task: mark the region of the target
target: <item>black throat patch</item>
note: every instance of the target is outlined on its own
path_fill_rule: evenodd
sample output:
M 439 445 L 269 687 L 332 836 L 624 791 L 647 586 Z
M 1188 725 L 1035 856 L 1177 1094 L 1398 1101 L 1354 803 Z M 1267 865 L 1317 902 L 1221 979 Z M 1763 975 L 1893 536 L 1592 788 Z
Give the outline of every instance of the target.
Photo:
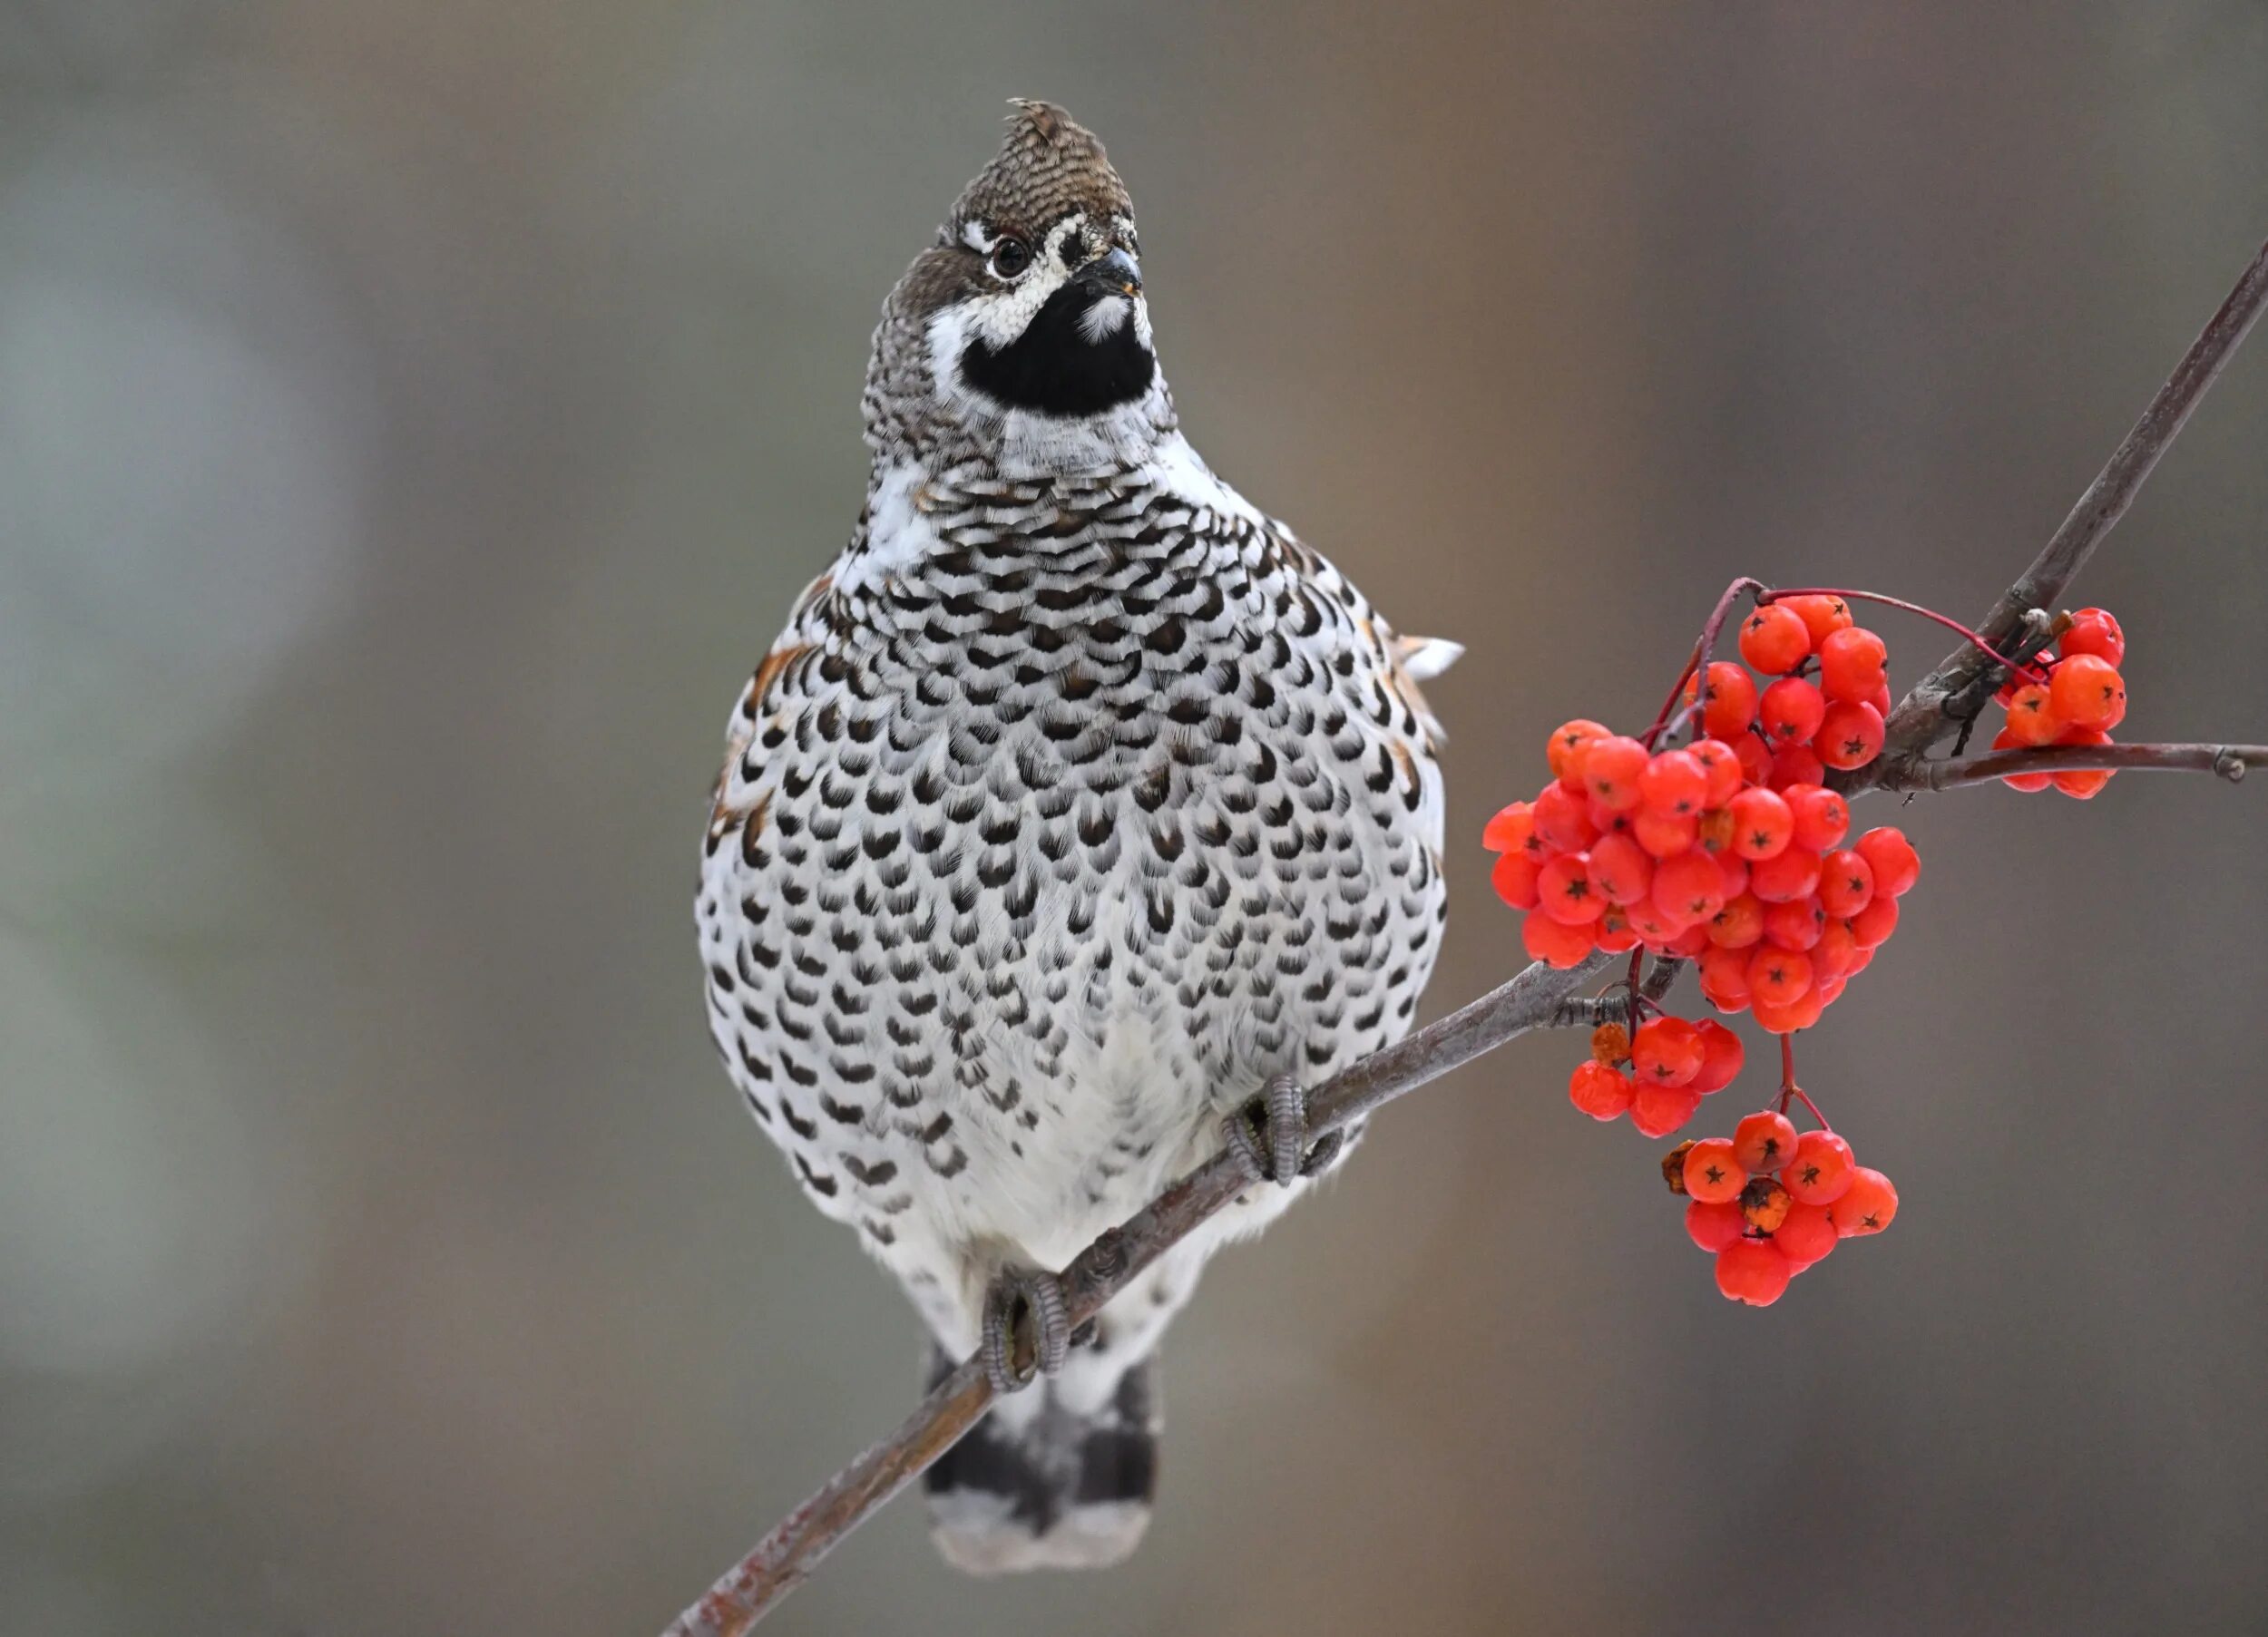
M 1149 389 L 1155 369 L 1155 358 L 1137 336 L 1131 314 L 1100 341 L 1089 341 L 1079 330 L 1080 320 L 1093 303 L 1111 296 L 1073 278 L 1050 297 L 1015 342 L 1000 351 L 981 338 L 971 343 L 962 354 L 960 367 L 966 382 L 1005 405 L 1058 418 L 1073 419 L 1095 415 L 1140 399 Z

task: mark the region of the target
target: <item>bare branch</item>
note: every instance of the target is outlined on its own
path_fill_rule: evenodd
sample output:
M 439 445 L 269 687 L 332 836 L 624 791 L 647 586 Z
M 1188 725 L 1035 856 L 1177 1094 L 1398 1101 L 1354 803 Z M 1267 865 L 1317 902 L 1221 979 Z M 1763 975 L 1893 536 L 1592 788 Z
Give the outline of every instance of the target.
M 796 1509 L 670 1627 L 664 1637 L 740 1637 L 808 1576 L 826 1554 L 962 1437 L 989 1408 L 992 1395 L 980 1362 L 971 1359 L 948 1376 L 887 1440 L 871 1448 Z M 2022 659 L 2044 644 L 2047 628 L 2037 613 L 2059 595 L 2120 517 L 2268 301 L 2268 248 L 2266 245 L 2055 536 L 1979 628 L 1989 643 Z M 1919 684 L 1893 712 L 1885 754 L 1843 789 L 1937 790 L 2018 772 L 2111 765 L 2139 770 L 2205 769 L 2231 778 L 2268 753 L 2260 746 L 2136 745 L 2013 752 L 1930 764 L 1925 752 L 1980 708 L 1998 666 L 1965 646 Z M 1578 989 L 1616 959 L 1600 953 L 1567 970 L 1533 965 L 1491 993 L 1361 1061 L 1311 1090 L 1309 1114 L 1314 1135 L 1325 1135 L 1530 1029 L 1578 1021 Z M 1100 1235 L 1060 1275 L 1071 1320 L 1083 1324 L 1152 1261 L 1257 1181 L 1231 1149 L 1173 1184 L 1136 1216 Z M 1654 977 L 1667 986 L 1677 963 L 1662 961 Z
M 1876 786 L 1892 791 L 1941 791 L 2021 775 L 2087 770 L 2209 773 L 2237 783 L 2250 766 L 2268 763 L 2268 745 L 2193 744 L 2114 744 L 2097 746 L 2073 745 L 2014 748 L 1957 759 L 1924 761 Z
M 2045 610 L 2065 590 L 2121 517 L 2268 303 L 2268 244 L 2263 244 L 2231 292 L 2045 548 L 2004 594 L 1978 629 L 1994 648 L 2010 648 L 2034 610 Z M 1890 718 L 1885 749 L 1867 775 L 1844 789 L 1891 785 L 1912 776 L 1912 765 L 1949 733 L 1978 713 L 1999 667 L 1972 647 L 1958 648 L 1909 693 Z M 2029 652 L 2042 645 L 2035 627 Z M 2026 648 L 2015 648 L 2014 658 L 2028 658 Z

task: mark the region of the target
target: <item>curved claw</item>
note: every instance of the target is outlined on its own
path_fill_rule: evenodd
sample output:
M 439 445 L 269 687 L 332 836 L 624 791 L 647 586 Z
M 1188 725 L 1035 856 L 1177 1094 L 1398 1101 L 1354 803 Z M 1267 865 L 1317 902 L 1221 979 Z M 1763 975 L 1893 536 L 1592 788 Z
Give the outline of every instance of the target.
M 1255 1176 L 1288 1188 L 1302 1178 L 1316 1175 L 1334 1162 L 1344 1145 L 1344 1134 L 1334 1131 L 1310 1144 L 1305 1092 L 1294 1076 L 1280 1075 L 1271 1078 L 1253 1104 L 1231 1116 L 1227 1123 L 1227 1140 Z
M 1038 1376 L 1052 1376 L 1061 1369 L 1072 1341 L 1072 1330 L 1061 1284 L 1053 1274 L 1035 1270 L 1010 1270 L 1002 1272 L 988 1289 L 982 1311 L 981 1351 L 988 1380 L 996 1393 L 1004 1395 L 1023 1389 Z M 1018 1330 L 1027 1317 L 1031 1324 L 1031 1360 L 1021 1372 L 1017 1368 Z

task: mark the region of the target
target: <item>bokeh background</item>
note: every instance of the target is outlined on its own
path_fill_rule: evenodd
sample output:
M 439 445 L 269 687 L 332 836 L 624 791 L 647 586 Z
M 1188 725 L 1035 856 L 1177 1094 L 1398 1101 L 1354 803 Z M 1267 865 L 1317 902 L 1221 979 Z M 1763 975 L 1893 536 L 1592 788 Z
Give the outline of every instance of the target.
M 1471 645 L 1432 696 L 1451 731 L 1455 914 L 1431 1011 L 1476 994 L 1521 959 L 1474 840 L 1488 811 L 1534 784 L 1544 732 L 1570 714 L 1639 719 L 1729 576 L 1872 585 L 1973 614 L 2048 534 L 2268 230 L 2268 13 L 2256 4 L 1210 5 L 435 0 L 0 0 L 0 1628 L 26 1636 L 629 1634 L 656 1631 L 787 1506 L 911 1404 L 917 1349 L 900 1296 L 791 1186 L 710 1057 L 689 921 L 696 848 L 726 712 L 797 589 L 846 538 L 865 479 L 855 403 L 876 304 L 994 142 L 1005 96 L 1052 96 L 1103 132 L 1138 198 L 1162 351 L 1196 443 L 1227 477 L 1336 557 L 1403 626 Z M 772 1628 L 792 1632 L 1726 1632 L 1788 1622 L 1852 1632 L 2258 1632 L 2268 1614 L 2268 1120 L 2259 1026 L 2268 955 L 2268 791 L 2129 777 L 2089 805 L 1980 790 L 1910 807 L 1928 870 L 1900 938 L 1804 1053 L 1806 1082 L 1904 1193 L 1901 1222 L 1758 1315 L 1721 1301 L 1637 1140 L 1567 1109 L 1569 1038 L 1526 1040 L 1393 1112 L 1342 1180 L 1260 1243 L 1227 1255 L 1171 1340 L 1164 1505 L 1138 1560 L 1104 1578 L 972 1583 L 941 1567 L 908 1501 L 850 1543 Z M 2135 736 L 2268 737 L 2268 341 L 2253 341 L 2080 589 L 2127 621 Z M 1888 618 L 1901 677 L 1945 644 Z

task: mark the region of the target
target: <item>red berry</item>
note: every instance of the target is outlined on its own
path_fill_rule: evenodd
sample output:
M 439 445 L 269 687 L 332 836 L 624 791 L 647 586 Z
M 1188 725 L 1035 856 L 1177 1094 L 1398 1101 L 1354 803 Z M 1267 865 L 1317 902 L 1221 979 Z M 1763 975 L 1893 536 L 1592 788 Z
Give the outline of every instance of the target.
M 1766 908 L 1764 917 L 1765 940 L 1779 949 L 1796 951 L 1810 951 L 1820 940 L 1828 920 L 1814 895 L 1804 899 L 1775 903 Z
M 1827 1205 L 1840 1199 L 1850 1186 L 1856 1168 L 1848 1142 L 1830 1130 L 1814 1130 L 1800 1135 L 1792 1155 L 1777 1173 L 1779 1180 L 1797 1203 Z
M 1745 1049 L 1737 1034 L 1714 1019 L 1704 1019 L 1694 1025 L 1703 1042 L 1704 1058 L 1701 1068 L 1689 1086 L 1706 1096 L 1722 1089 L 1736 1078 L 1745 1062 Z
M 1763 784 L 1768 781 L 1773 759 L 1772 752 L 1760 735 L 1754 731 L 1742 735 L 1732 742 L 1745 782 L 1754 784 Z
M 1588 853 L 1576 853 L 1557 856 L 1543 866 L 1536 881 L 1541 911 L 1554 920 L 1571 925 L 1579 925 L 1598 920 L 1608 901 L 1590 878 Z
M 1642 1023 L 1632 1037 L 1631 1056 L 1634 1075 L 1642 1083 L 1685 1086 L 1701 1071 L 1706 1057 L 1706 1046 L 1695 1024 L 1672 1017 L 1657 1017 Z
M 1744 1237 L 1746 1225 L 1738 1203 L 1726 1202 L 1712 1203 L 1692 1199 L 1686 1208 L 1685 1218 L 1686 1230 L 1695 1244 L 1704 1252 L 1715 1254 Z
M 1761 940 L 1765 934 L 1765 906 L 1754 894 L 1745 892 L 1726 901 L 1710 921 L 1709 940 L 1714 948 L 1727 950 L 1745 950 Z
M 1736 1202 L 1748 1179 L 1747 1173 L 1734 1161 L 1732 1142 L 1717 1136 L 1695 1143 L 1686 1149 L 1682 1173 L 1688 1197 L 1704 1203 L 1726 1203 Z
M 1666 859 L 1686 852 L 1692 848 L 1696 838 L 1697 822 L 1694 818 L 1642 809 L 1637 812 L 1631 827 L 1631 834 L 1640 847 L 1657 859 Z
M 1630 1110 L 1636 1090 L 1634 1083 L 1618 1070 L 1594 1058 L 1577 1065 L 1569 1082 L 1569 1097 L 1576 1107 L 1596 1120 L 1611 1121 Z
M 1652 755 L 1638 778 L 1641 803 L 1647 810 L 1679 816 L 1696 815 L 1704 807 L 1709 784 L 1708 772 L 1693 754 L 1685 750 L 1671 750 Z
M 1731 853 L 1713 853 L 1723 878 L 1723 898 L 1726 902 L 1747 892 L 1751 867 L 1746 861 Z
M 1887 721 L 1892 715 L 1895 706 L 1889 685 L 1886 680 L 1865 702 L 1873 706 L 1879 715 Z
M 1729 745 L 1717 738 L 1706 738 L 1689 746 L 1689 753 L 1704 768 L 1706 782 L 1703 805 L 1712 810 L 1723 807 L 1741 789 L 1743 777 L 1737 755 Z
M 1524 911 L 1536 909 L 1539 903 L 1538 882 L 1540 866 L 1523 853 L 1516 851 L 1505 853 L 1497 859 L 1491 874 L 1491 883 L 1501 900 L 1511 907 Z
M 1640 801 L 1639 780 L 1648 762 L 1647 752 L 1638 740 L 1624 736 L 1609 736 L 1591 740 L 1580 754 L 1579 765 L 1587 791 L 1593 800 L 1613 812 L 1635 808 Z
M 1886 737 L 1883 718 L 1872 704 L 1839 702 L 1829 706 L 1819 730 L 1812 741 L 1812 748 L 1827 767 L 1848 770 L 1864 765 L 1881 753 Z
M 1609 736 L 1609 730 L 1602 725 L 1587 719 L 1574 719 L 1556 729 L 1548 742 L 1547 757 L 1552 775 L 1573 792 L 1582 787 L 1581 753 L 1591 741 Z
M 1863 909 L 1875 894 L 1875 882 L 1872 867 L 1862 853 L 1852 849 L 1841 849 L 1823 856 L 1818 893 L 1823 909 L 1832 917 L 1843 920 Z
M 1637 934 L 1622 907 L 1610 905 L 1596 926 L 1597 949 L 1606 953 L 1625 953 L 1636 947 L 1638 941 Z
M 1587 847 L 1598 838 L 1598 829 L 1589 818 L 1587 798 L 1559 782 L 1547 786 L 1535 800 L 1533 816 L 1536 833 L 1552 852 L 1574 852 Z
M 1754 1174 L 1775 1171 L 1793 1153 L 1798 1137 L 1794 1125 L 1784 1115 L 1768 1109 L 1747 1115 L 1737 1124 L 1733 1142 L 1735 1161 L 1745 1170 Z
M 1860 950 L 1847 921 L 1831 917 L 1823 930 L 1818 942 L 1808 951 L 1813 961 L 1814 983 L 1833 982 L 1839 983 L 1857 970 Z
M 1818 647 L 1821 690 L 1830 701 L 1859 703 L 1870 700 L 1877 689 L 1886 686 L 1887 647 L 1877 634 L 1861 628 L 1852 627 L 1832 632 Z
M 1811 594 L 1783 599 L 1783 605 L 1791 608 L 1804 619 L 1812 646 L 1816 650 L 1834 632 L 1853 626 L 1853 617 L 1843 598 L 1829 594 Z
M 2050 773 L 2006 775 L 2001 782 L 2020 792 L 2032 793 L 2046 789 L 2053 781 Z M 1992 741 L 1991 748 L 1995 751 L 2030 747 L 2030 743 L 2019 736 L 2011 716 L 2009 726 L 2004 726 Z
M 1886 941 L 1895 930 L 1900 915 L 1897 899 L 1882 891 L 1880 874 L 1878 871 L 1875 895 L 1861 911 L 1846 920 L 1846 925 L 1862 951 L 1870 951 Z
M 1655 866 L 1653 859 L 1628 834 L 1615 834 L 1603 837 L 1589 850 L 1590 878 L 1595 888 L 1612 904 L 1628 904 L 1644 900 L 1650 892 Z
M 1837 846 L 1847 833 L 1851 817 L 1847 802 L 1842 794 L 1814 784 L 1788 791 L 1784 796 L 1793 819 L 1793 844 L 1823 853 Z
M 1921 867 L 1918 854 L 1901 830 L 1884 825 L 1870 831 L 1858 839 L 1854 848 L 1872 868 L 1876 893 L 1898 898 L 1911 889 L 1918 880 Z
M 1526 802 L 1514 802 L 1501 810 L 1490 819 L 1482 833 L 1481 843 L 1485 850 L 1501 853 L 1520 850 L 1533 831 L 1533 804 Z
M 1701 851 L 1688 851 L 1663 860 L 1654 874 L 1652 901 L 1666 913 L 1686 924 L 1711 920 L 1723 905 L 1724 875 L 1714 859 Z
M 2065 725 L 2054 706 L 2049 688 L 2045 684 L 2028 683 L 2016 688 L 2008 701 L 2006 732 L 2016 745 L 2027 746 L 2051 744 Z
M 1758 861 L 1751 866 L 1749 890 L 1766 905 L 1801 900 L 1809 897 L 1818 887 L 1821 857 L 1806 849 L 1790 846 L 1769 859 Z
M 1718 660 L 1706 667 L 1702 716 L 1704 732 L 1720 740 L 1730 740 L 1744 733 L 1755 717 L 1758 689 L 1746 669 L 1736 664 Z
M 2063 659 L 2056 667 L 2049 683 L 2050 705 L 2065 724 L 2107 732 L 2116 727 L 2126 714 L 2126 690 L 2120 673 L 2107 660 L 2087 653 Z
M 1647 1138 L 1657 1138 L 1670 1135 L 1688 1122 L 1699 1107 L 1702 1095 L 1686 1086 L 1647 1082 L 1637 1086 L 1631 1111 L 1632 1125 Z
M 1588 927 L 1561 923 L 1540 911 L 1528 913 L 1522 922 L 1523 946 L 1530 958 L 1560 970 L 1575 967 L 1592 952 L 1595 940 Z
M 1801 615 L 1793 609 L 1776 603 L 1759 608 L 1744 622 L 1738 643 L 1744 659 L 1758 672 L 1775 677 L 1796 669 L 1812 650 L 1812 637 Z
M 1745 968 L 1752 1005 L 1760 1002 L 1772 1007 L 1785 1006 L 1802 998 L 1812 986 L 1812 965 L 1804 953 L 1784 950 L 1767 943 L 1755 947 Z
M 2050 776 L 2058 791 L 2078 799 L 2090 799 L 2108 783 L 2113 775 L 2109 769 L 2061 770 Z M 2058 739 L 2059 745 L 2099 745 L 2112 743 L 2109 734 L 2098 730 L 2078 727 L 2067 727 Z
M 1737 1011 L 1747 1006 L 1749 996 L 1746 974 L 1747 955 L 1743 949 L 1713 948 L 1699 956 L 1699 982 L 1705 997 L 1721 1010 Z
M 1687 959 L 1695 959 L 1710 947 L 1707 936 L 1710 923 L 1703 921 L 1687 926 L 1667 943 L 1663 953 Z
M 2117 620 L 2107 610 L 2097 607 L 2077 610 L 2058 643 L 2060 652 L 2067 657 L 2087 655 L 2102 658 L 2113 667 L 2122 665 L 2126 652 L 2126 640 Z
M 1797 1271 L 1825 1257 L 1834 1249 L 1839 1233 L 1829 1206 L 1798 1201 L 1793 1204 L 1779 1228 L 1773 1234 L 1773 1242 L 1791 1262 L 1799 1265 Z
M 1734 852 L 1753 862 L 1775 856 L 1787 848 L 1793 833 L 1793 817 L 1787 802 L 1774 791 L 1754 788 L 1742 791 L 1728 805 L 1735 823 Z
M 1759 703 L 1758 722 L 1774 746 L 1809 742 L 1818 732 L 1826 711 L 1826 703 L 1818 687 L 1805 680 L 1789 676 L 1773 683 L 1764 691 Z
M 1792 744 L 1782 746 L 1772 757 L 1768 782 L 1773 790 L 1784 792 L 1820 784 L 1823 779 L 1826 767 L 1810 744 Z
M 1889 1178 L 1882 1172 L 1868 1167 L 1855 1167 L 1848 1189 L 1829 1209 L 1841 1237 L 1859 1237 L 1877 1233 L 1890 1225 L 1897 1212 L 1898 1195 Z
M 1729 1300 L 1758 1307 L 1770 1306 L 1784 1292 L 1793 1272 L 1788 1261 L 1770 1240 L 1742 1238 L 1717 1252 L 1716 1277 L 1719 1291 Z

